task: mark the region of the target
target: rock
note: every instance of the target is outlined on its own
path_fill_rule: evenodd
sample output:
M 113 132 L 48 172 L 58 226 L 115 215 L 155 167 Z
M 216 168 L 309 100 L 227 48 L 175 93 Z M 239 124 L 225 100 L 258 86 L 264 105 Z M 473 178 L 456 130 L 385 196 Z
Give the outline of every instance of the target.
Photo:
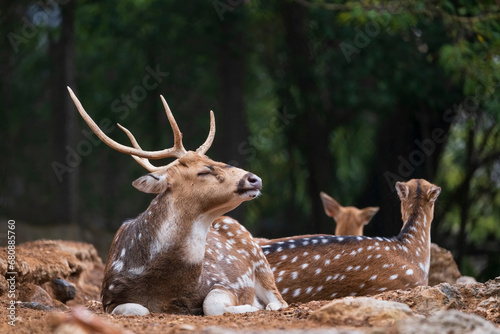
M 58 278 L 59 279 L 56 279 L 51 282 L 55 296 L 58 300 L 64 303 L 75 298 L 76 290 L 76 289 L 73 285 L 62 279 Z
M 63 279 L 75 287 L 74 300 L 68 301 L 73 305 L 82 304 L 89 300 L 100 299 L 100 290 L 103 277 L 104 266 L 93 245 L 87 243 L 57 240 L 37 240 L 16 245 L 16 257 L 14 267 L 8 271 L 17 272 L 16 279 L 16 293 L 18 301 L 27 302 L 35 301 L 46 305 L 59 307 L 64 304 L 60 303 L 51 281 L 58 279 Z M 6 288 L 6 281 L 5 274 L 0 277 L 0 295 L 5 298 Z M 0 249 L 0 259 L 7 259 L 8 249 L 5 247 Z M 0 270 L 5 273 L 7 269 L 7 262 L 2 260 Z M 53 300 L 48 300 L 47 295 Z
M 19 300 L 28 303 L 33 303 L 48 306 L 55 306 L 59 307 L 62 305 L 59 303 L 50 296 L 48 292 L 41 287 L 37 285 L 31 283 L 27 283 L 20 289 L 18 294 Z
M 51 311 L 55 309 L 53 307 L 44 305 L 37 302 L 23 302 L 19 305 L 24 308 L 27 308 L 35 310 L 46 311 Z
M 450 251 L 440 247 L 432 242 L 431 247 L 431 257 L 429 273 L 429 280 L 428 284 L 431 286 L 434 286 L 440 283 L 445 283 L 454 284 L 461 275 Z
M 450 310 L 459 310 L 468 313 L 473 313 L 497 324 L 500 324 L 500 276 L 485 283 L 461 284 L 450 285 L 445 282 L 433 287 L 426 287 L 422 286 L 409 290 L 398 290 L 385 292 L 372 297 L 378 299 L 399 302 L 408 305 L 413 312 L 425 316 L 430 316 L 439 311 Z
M 462 276 L 457 279 L 456 283 L 462 284 L 466 284 L 477 283 L 477 280 L 475 278 L 468 276 Z
M 395 334 L 419 334 L 423 333 L 428 334 L 441 334 L 445 333 L 462 334 L 500 334 L 500 329 L 496 328 L 493 324 L 476 315 L 468 314 L 458 311 L 453 310 L 449 311 L 441 311 L 427 318 L 412 317 L 399 321 L 385 331 Z
M 332 302 L 315 311 L 311 315 L 311 319 L 328 325 L 339 326 L 339 325 L 348 326 L 384 326 L 392 324 L 398 320 L 412 316 L 414 314 L 407 305 L 401 303 L 378 300 L 368 297 L 359 297 L 355 298 L 347 297 Z

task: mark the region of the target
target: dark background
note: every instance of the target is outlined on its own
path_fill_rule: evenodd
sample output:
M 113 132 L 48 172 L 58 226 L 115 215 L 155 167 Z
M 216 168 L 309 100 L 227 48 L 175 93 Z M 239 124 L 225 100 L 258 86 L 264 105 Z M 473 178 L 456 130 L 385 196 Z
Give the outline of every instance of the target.
M 248 227 L 255 236 L 276 237 L 309 233 L 334 233 L 334 223 L 323 211 L 318 192 L 325 191 L 345 205 L 382 207 L 364 232 L 370 236 L 391 236 L 398 233 L 402 225 L 399 201 L 393 187 L 396 181 L 422 177 L 442 187 L 432 228 L 432 241 L 451 250 L 463 273 L 484 280 L 500 275 L 500 130 L 499 126 L 500 42 L 500 11 L 495 2 L 445 1 L 310 2 L 306 0 L 288 1 L 153 1 L 139 0 L 109 1 L 15 1 L 2 1 L 0 9 L 0 109 L 1 156 L 0 171 L 0 217 L 6 226 L 8 218 L 16 221 L 18 241 L 40 238 L 63 238 L 92 242 L 105 257 L 113 234 L 124 219 L 137 216 L 152 198 L 135 190 L 130 183 L 146 172 L 132 158 L 114 151 L 98 141 L 79 116 L 65 89 L 70 85 L 92 117 L 117 141 L 128 144 L 126 136 L 114 125 L 119 122 L 132 131 L 144 149 L 159 149 L 172 146 L 172 134 L 158 96 L 163 93 L 179 123 L 187 149 L 195 149 L 205 140 L 209 124 L 209 109 L 216 111 L 217 135 L 208 155 L 214 159 L 238 165 L 263 177 L 264 195 L 230 213 Z

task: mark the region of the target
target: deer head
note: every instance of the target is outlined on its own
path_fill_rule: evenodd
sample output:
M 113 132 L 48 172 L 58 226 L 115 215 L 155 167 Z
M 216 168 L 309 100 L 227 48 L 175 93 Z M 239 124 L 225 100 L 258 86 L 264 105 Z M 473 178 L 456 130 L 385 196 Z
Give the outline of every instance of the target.
M 118 124 L 127 135 L 133 147 L 123 145 L 106 136 L 84 109 L 72 90 L 68 87 L 71 96 L 81 116 L 100 139 L 113 149 L 130 155 L 150 172 L 134 181 L 133 186 L 144 193 L 158 194 L 146 211 L 135 218 L 124 223 L 115 235 L 106 264 L 102 292 L 102 300 L 105 311 L 120 314 L 146 314 L 150 312 L 193 313 L 220 314 L 227 312 L 244 312 L 258 310 L 261 302 L 268 308 L 274 309 L 286 306 L 275 286 L 274 280 L 264 255 L 246 229 L 231 219 L 224 219 L 217 229 L 210 229 L 212 222 L 221 215 L 233 209 L 243 202 L 258 197 L 263 184 L 259 177 L 244 170 L 211 160 L 205 154 L 211 145 L 215 134 L 215 122 L 213 112 L 210 113 L 210 130 L 207 140 L 195 151 L 187 151 L 182 144 L 182 135 L 165 99 L 161 99 L 174 134 L 174 147 L 157 151 L 146 151 L 142 149 L 130 131 Z M 154 166 L 149 159 L 176 158 L 170 164 L 163 166 Z M 238 259 L 238 266 L 229 264 Z M 243 253 L 233 245 L 244 249 Z M 220 261 L 229 258 L 229 262 Z
M 334 199 L 322 191 L 320 195 L 323 205 L 326 214 L 334 219 L 336 223 L 335 235 L 350 235 L 359 236 L 363 235 L 363 227 L 368 224 L 374 215 L 379 211 L 379 207 L 368 207 L 361 210 L 355 207 L 343 207 Z

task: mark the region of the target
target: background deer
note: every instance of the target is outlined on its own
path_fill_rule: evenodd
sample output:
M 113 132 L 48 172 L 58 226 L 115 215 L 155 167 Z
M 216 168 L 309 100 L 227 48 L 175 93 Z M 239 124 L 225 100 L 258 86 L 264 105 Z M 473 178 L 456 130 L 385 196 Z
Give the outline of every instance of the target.
M 334 199 L 322 191 L 320 195 L 323 205 L 326 214 L 334 219 L 336 223 L 335 235 L 348 235 L 359 236 L 363 235 L 363 227 L 368 224 L 372 217 L 379 211 L 379 207 L 368 207 L 361 210 L 355 207 L 343 207 Z M 276 242 L 286 241 L 288 240 L 309 237 L 316 237 L 321 235 L 303 235 L 299 236 L 295 236 L 274 239 L 258 238 L 254 239 L 261 245 Z
M 340 236 L 348 235 L 359 236 L 363 235 L 363 227 L 368 224 L 375 214 L 379 211 L 379 207 L 369 207 L 362 209 L 350 206 L 346 207 L 341 206 L 336 200 L 325 193 L 321 191 L 320 195 L 326 215 L 333 218 L 336 223 L 335 235 Z
M 434 203 L 442 189 L 424 180 L 411 180 L 407 182 L 396 182 L 396 189 L 401 202 L 401 210 L 404 224 L 399 235 L 392 238 L 353 236 L 328 236 L 322 235 L 284 240 L 261 245 L 272 269 L 279 290 L 287 302 L 303 302 L 347 296 L 370 295 L 388 290 L 409 288 L 419 285 L 427 285 L 430 260 L 430 228 L 434 212 Z
M 86 112 L 74 93 L 68 87 L 70 94 L 82 117 L 99 138 L 114 150 L 131 155 L 140 164 L 151 172 L 132 183 L 140 191 L 157 195 L 146 210 L 136 218 L 126 221 L 116 233 L 106 263 L 101 296 L 104 310 L 109 313 L 146 315 L 150 312 L 217 315 L 226 312 L 241 313 L 263 309 L 277 309 L 288 306 L 277 291 L 272 273 L 264 255 L 247 230 L 233 219 L 226 217 L 210 228 L 214 219 L 238 206 L 242 202 L 258 197 L 262 186 L 261 179 L 252 173 L 210 159 L 204 155 L 212 143 L 215 133 L 215 121 L 212 111 L 209 137 L 195 152 L 185 150 L 182 144 L 182 135 L 165 100 L 161 98 L 174 133 L 174 147 L 159 151 L 143 151 L 129 130 L 119 126 L 129 137 L 134 147 L 124 146 L 107 137 Z M 148 159 L 159 159 L 175 156 L 175 161 L 165 166 L 157 167 L 151 164 Z

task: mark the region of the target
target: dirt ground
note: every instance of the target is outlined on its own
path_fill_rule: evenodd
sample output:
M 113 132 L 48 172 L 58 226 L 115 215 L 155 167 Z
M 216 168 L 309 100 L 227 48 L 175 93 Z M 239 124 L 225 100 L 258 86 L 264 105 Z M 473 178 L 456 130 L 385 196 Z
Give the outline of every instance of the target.
M 293 304 L 287 309 L 276 311 L 261 311 L 253 313 L 237 314 L 226 314 L 219 316 L 201 316 L 158 314 L 152 314 L 144 317 L 136 316 L 120 316 L 105 314 L 102 309 L 100 303 L 96 301 L 89 301 L 84 306 L 99 318 L 119 329 L 129 330 L 135 333 L 176 333 L 199 332 L 213 326 L 230 330 L 247 330 L 251 331 L 270 330 L 288 331 L 294 329 L 309 330 L 315 328 L 331 328 L 308 319 L 311 312 L 328 303 L 328 301 L 315 301 L 304 304 Z M 51 333 L 57 323 L 56 316 L 61 311 L 48 311 L 36 310 L 24 307 L 18 307 L 16 311 L 16 327 L 10 326 L 5 319 L 0 323 L 0 333 Z M 7 303 L 3 301 L 0 310 L 0 318 L 7 319 Z

